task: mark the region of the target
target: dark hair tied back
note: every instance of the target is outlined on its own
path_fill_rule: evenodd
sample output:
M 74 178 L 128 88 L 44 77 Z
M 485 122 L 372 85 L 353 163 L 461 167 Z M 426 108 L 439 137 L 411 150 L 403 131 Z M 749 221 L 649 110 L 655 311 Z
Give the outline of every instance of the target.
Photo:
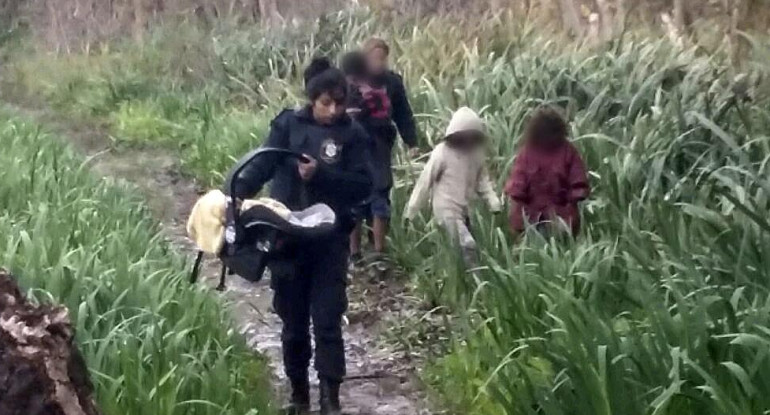
M 344 101 L 347 96 L 347 82 L 342 71 L 335 67 L 327 57 L 318 57 L 313 59 L 308 67 L 304 71 L 304 78 L 307 97 L 312 101 L 316 101 L 323 93 L 328 93 L 336 100 Z
M 326 57 L 315 57 L 304 71 L 304 80 L 306 87 L 313 78 L 328 70 L 333 68 L 331 61 Z

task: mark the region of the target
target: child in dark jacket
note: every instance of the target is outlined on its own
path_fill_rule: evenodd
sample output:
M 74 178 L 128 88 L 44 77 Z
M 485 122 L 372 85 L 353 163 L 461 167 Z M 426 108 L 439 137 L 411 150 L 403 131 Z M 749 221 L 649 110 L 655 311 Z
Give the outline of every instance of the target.
M 391 212 L 390 192 L 393 185 L 392 160 L 392 150 L 399 133 L 406 146 L 410 148 L 410 157 L 417 154 L 417 135 L 414 117 L 407 96 L 402 77 L 387 68 L 390 49 L 386 42 L 381 39 L 374 38 L 368 40 L 363 46 L 363 55 L 366 62 L 367 83 L 356 82 L 358 91 L 361 95 L 362 108 L 357 118 L 371 136 L 374 177 L 374 190 L 369 204 L 365 209 L 367 218 L 371 219 L 374 250 L 378 253 L 384 253 L 386 249 L 386 240 Z M 351 236 L 351 253 L 354 259 L 360 257 L 361 226 Z
M 417 131 L 412 109 L 409 102 L 404 82 L 402 77 L 389 68 L 388 62 L 390 53 L 390 47 L 384 40 L 377 38 L 371 38 L 365 42 L 363 49 L 368 61 L 368 66 L 374 85 L 383 86 L 387 89 L 392 108 L 392 121 L 395 125 L 390 131 L 391 146 L 395 138 L 397 130 L 405 144 L 412 150 L 416 150 L 417 144 Z
M 563 222 L 574 236 L 580 230 L 580 218 L 578 204 L 589 196 L 590 189 L 585 165 L 579 152 L 568 139 L 568 124 L 558 111 L 550 107 L 543 107 L 535 111 L 526 128 L 523 144 L 519 152 L 504 191 L 512 201 L 512 207 L 510 213 L 510 226 L 515 233 L 523 232 L 529 223 L 541 228 L 549 224 L 557 226 Z
M 387 147 L 387 158 L 390 159 L 390 145 L 383 145 L 383 139 L 393 127 L 390 98 L 386 87 L 375 80 L 369 69 L 366 55 L 358 50 L 343 55 L 342 67 L 347 79 L 350 91 L 347 108 L 347 113 L 363 127 L 369 136 L 370 154 L 380 156 L 373 160 L 374 184 L 372 195 L 360 206 L 356 209 L 358 220 L 350 239 L 351 256 L 354 262 L 361 259 L 361 242 L 363 230 L 363 221 L 367 220 L 374 226 L 370 238 L 374 243 L 376 252 L 384 251 L 384 232 L 383 221 L 389 217 L 390 209 L 389 195 L 390 183 L 390 166 L 383 167 L 383 146 Z

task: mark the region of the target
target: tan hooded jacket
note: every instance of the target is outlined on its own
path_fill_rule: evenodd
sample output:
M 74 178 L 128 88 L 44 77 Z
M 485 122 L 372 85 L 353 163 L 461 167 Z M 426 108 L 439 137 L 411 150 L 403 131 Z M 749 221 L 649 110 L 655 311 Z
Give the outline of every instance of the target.
M 439 221 L 462 220 L 468 215 L 468 204 L 478 196 L 483 198 L 493 212 L 501 211 L 501 204 L 485 166 L 486 156 L 482 148 L 472 153 L 467 153 L 456 150 L 442 142 L 434 148 L 410 198 L 405 213 L 406 219 L 413 219 L 430 198 L 434 215 Z M 468 131 L 484 132 L 483 120 L 472 110 L 464 106 L 454 113 L 446 132 L 445 137 L 459 132 Z

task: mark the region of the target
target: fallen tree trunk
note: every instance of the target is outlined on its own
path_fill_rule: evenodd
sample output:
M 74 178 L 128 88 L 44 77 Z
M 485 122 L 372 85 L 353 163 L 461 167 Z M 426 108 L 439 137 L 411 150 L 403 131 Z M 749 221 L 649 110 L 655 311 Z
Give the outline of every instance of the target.
M 15 279 L 0 268 L 0 414 L 7 415 L 96 415 L 100 414 L 92 398 L 93 389 L 85 363 L 73 340 L 74 332 L 66 308 L 48 305 L 37 306 L 28 302 L 19 289 Z

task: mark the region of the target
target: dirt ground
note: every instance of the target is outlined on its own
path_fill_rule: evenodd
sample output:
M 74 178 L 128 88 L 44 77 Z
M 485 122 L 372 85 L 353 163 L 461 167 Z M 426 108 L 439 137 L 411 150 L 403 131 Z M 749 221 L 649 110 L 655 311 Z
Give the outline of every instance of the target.
M 400 319 L 406 305 L 397 300 L 405 297 L 404 286 L 393 278 L 376 278 L 365 273 L 350 276 L 351 283 L 349 287 L 350 309 L 346 314 L 344 331 L 348 376 L 341 390 L 341 399 L 345 415 L 425 415 L 435 413 L 429 409 L 428 400 L 416 373 L 417 361 L 404 352 L 397 353 L 382 341 L 384 326 Z M 88 156 L 93 170 L 104 177 L 130 182 L 139 189 L 171 240 L 183 251 L 193 257 L 196 248 L 186 236 L 185 227 L 187 216 L 194 202 L 202 191 L 194 182 L 180 174 L 177 160 L 171 152 L 155 149 L 113 149 L 104 129 L 97 126 L 75 126 L 44 111 L 15 107 L 13 111 L 42 123 L 60 136 L 70 141 Z M 276 385 L 279 402 L 287 396 L 287 384 L 281 363 L 280 320 L 271 308 L 272 294 L 267 280 L 253 284 L 234 276 L 229 278 L 225 295 L 231 304 L 233 317 L 249 345 L 269 358 Z M 214 287 L 219 277 L 219 267 L 215 259 L 207 258 L 202 271 L 203 280 Z M 313 384 L 313 403 L 317 401 L 317 382 L 311 364 L 311 380 Z

